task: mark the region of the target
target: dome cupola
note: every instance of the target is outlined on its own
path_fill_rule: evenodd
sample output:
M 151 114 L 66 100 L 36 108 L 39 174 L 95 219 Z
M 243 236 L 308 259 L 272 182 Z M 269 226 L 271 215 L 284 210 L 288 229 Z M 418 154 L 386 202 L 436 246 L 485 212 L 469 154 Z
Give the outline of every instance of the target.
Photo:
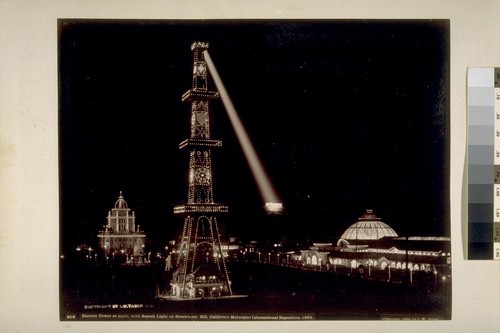
M 120 209 L 124 209 L 128 208 L 128 204 L 127 203 L 124 199 L 123 194 L 122 196 L 122 191 L 120 191 L 120 194 L 117 201 L 116 202 L 114 206 L 114 208 Z
M 397 233 L 393 229 L 374 214 L 372 209 L 367 209 L 364 215 L 358 218 L 358 222 L 355 223 L 345 230 L 343 234 L 341 235 L 341 239 L 350 240 L 378 240 L 384 237 L 398 237 Z

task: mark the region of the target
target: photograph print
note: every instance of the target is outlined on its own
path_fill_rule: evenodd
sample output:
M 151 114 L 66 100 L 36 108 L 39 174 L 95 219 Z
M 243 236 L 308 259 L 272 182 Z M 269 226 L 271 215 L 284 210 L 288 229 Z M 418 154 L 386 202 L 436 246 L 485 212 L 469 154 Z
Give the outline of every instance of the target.
M 452 290 L 449 201 L 450 21 L 446 20 L 102 20 L 62 19 L 58 21 L 60 245 L 59 271 L 60 321 L 164 321 L 440 320 L 451 320 Z

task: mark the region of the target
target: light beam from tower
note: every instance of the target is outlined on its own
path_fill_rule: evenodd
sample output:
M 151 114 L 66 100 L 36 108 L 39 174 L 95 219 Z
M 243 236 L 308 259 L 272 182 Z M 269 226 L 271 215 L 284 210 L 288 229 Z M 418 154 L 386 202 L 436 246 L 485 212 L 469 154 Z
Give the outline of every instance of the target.
M 276 192 L 273 188 L 261 162 L 243 125 L 226 89 L 207 50 L 203 52 L 209 70 L 212 74 L 212 78 L 217 88 L 226 111 L 248 163 L 258 187 L 263 200 L 265 204 L 264 209 L 271 214 L 280 214 L 284 210 L 283 205 L 280 201 Z

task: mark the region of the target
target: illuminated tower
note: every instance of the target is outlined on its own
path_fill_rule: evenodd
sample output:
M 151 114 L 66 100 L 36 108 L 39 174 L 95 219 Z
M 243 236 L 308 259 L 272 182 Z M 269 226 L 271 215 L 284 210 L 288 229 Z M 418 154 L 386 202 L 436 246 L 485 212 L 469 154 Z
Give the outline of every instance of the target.
M 184 217 L 184 224 L 180 242 L 178 258 L 178 266 L 173 275 L 172 284 L 172 295 L 187 298 L 231 295 L 232 292 L 225 261 L 221 247 L 221 239 L 217 216 L 228 211 L 228 207 L 223 204 L 215 203 L 213 189 L 212 150 L 222 146 L 222 141 L 211 139 L 210 124 L 210 110 L 211 102 L 219 98 L 219 92 L 209 91 L 209 80 L 206 61 L 203 52 L 208 49 L 208 43 L 194 42 L 191 47 L 194 54 L 192 88 L 182 95 L 182 100 L 190 103 L 191 125 L 190 137 L 179 144 L 179 148 L 189 152 L 188 186 L 187 203 L 179 205 L 174 207 L 174 213 Z

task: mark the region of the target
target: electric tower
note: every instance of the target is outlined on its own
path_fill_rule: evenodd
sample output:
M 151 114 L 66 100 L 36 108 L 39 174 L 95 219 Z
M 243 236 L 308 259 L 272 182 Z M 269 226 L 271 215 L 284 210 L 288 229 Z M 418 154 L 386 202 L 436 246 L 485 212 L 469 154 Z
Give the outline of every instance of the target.
M 190 106 L 190 137 L 179 144 L 179 149 L 188 151 L 189 157 L 187 203 L 174 206 L 174 213 L 184 217 L 184 223 L 180 243 L 176 270 L 173 275 L 171 292 L 175 296 L 187 298 L 227 296 L 232 295 L 231 285 L 221 244 L 220 226 L 217 217 L 222 214 L 228 212 L 228 206 L 223 204 L 214 202 L 213 183 L 212 150 L 222 146 L 222 141 L 211 139 L 210 122 L 210 111 L 211 103 L 219 98 L 219 92 L 209 90 L 209 75 L 203 51 L 208 49 L 208 43 L 200 42 L 195 42 L 190 46 L 194 56 L 191 89 L 182 95 L 182 101 L 188 102 Z

